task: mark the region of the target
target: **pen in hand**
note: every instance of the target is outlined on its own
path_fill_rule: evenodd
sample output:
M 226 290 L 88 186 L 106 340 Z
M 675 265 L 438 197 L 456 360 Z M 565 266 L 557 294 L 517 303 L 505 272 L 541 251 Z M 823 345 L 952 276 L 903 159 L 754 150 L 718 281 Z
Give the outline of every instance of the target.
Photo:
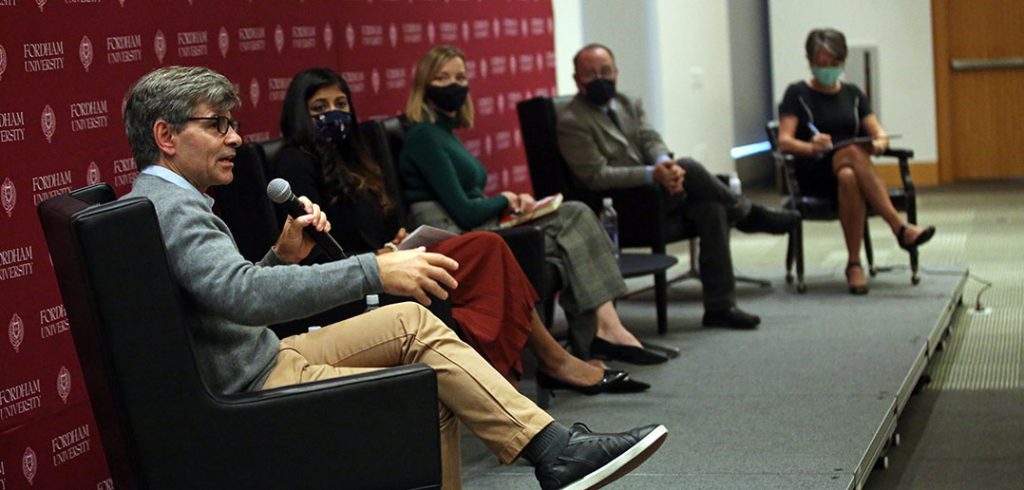
M 823 138 L 817 138 L 822 134 L 819 129 L 815 126 L 813 122 L 808 121 L 807 126 L 812 132 L 814 136 L 811 142 L 813 146 L 815 140 L 819 140 Z M 831 150 L 832 146 L 831 138 L 828 138 L 828 142 L 824 142 L 825 151 Z

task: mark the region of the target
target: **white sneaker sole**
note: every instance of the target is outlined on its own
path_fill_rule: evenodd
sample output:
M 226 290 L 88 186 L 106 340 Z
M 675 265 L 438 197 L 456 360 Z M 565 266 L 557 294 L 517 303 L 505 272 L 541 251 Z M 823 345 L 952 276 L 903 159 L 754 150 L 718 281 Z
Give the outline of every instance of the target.
M 635 445 L 602 467 L 567 486 L 563 487 L 562 490 L 590 490 L 599 488 L 620 478 L 639 466 L 655 452 L 660 448 L 667 435 L 667 430 L 664 425 L 659 425 Z

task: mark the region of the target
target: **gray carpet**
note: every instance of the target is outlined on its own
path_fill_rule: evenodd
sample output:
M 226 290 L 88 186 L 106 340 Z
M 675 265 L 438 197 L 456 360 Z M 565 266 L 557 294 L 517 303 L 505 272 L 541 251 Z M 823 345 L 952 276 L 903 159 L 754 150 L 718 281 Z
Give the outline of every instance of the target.
M 749 332 L 700 328 L 699 286 L 690 280 L 673 287 L 671 294 L 669 335 L 657 337 L 650 294 L 620 302 L 619 311 L 625 323 L 642 338 L 680 347 L 682 356 L 663 365 L 644 367 L 624 365 L 634 377 L 654 385 L 647 394 L 585 396 L 558 391 L 549 410 L 561 422 L 585 421 L 595 431 L 611 431 L 654 422 L 664 423 L 671 433 L 663 448 L 642 467 L 616 484 L 615 488 L 776 488 L 797 489 L 850 488 L 861 482 L 874 460 L 866 454 L 896 407 L 897 392 L 904 387 L 915 363 L 921 361 L 926 341 L 941 325 L 945 309 L 962 288 L 964 268 L 930 269 L 917 287 L 909 285 L 909 272 L 897 270 L 874 277 L 868 297 L 848 296 L 841 270 L 811 270 L 806 279 L 810 290 L 802 296 L 783 283 L 781 268 L 739 271 L 775 281 L 774 288 L 740 287 L 740 306 L 763 317 L 761 329 Z M 537 488 L 530 467 L 523 463 L 502 467 L 467 430 L 463 435 L 463 480 L 465 488 L 496 489 Z

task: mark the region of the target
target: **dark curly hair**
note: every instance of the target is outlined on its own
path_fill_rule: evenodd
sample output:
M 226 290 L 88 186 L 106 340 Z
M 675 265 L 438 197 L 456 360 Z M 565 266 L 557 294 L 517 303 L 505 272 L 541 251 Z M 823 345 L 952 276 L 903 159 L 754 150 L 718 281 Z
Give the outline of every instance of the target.
M 332 204 L 340 200 L 350 200 L 359 193 L 368 192 L 379 201 L 386 215 L 395 206 L 385 189 L 383 175 L 379 165 L 372 158 L 360 134 L 357 114 L 347 82 L 334 71 L 328 68 L 309 68 L 298 73 L 291 82 L 284 99 L 280 125 L 286 145 L 291 145 L 312 155 L 320 162 L 328 201 Z M 353 126 L 345 142 L 335 145 L 321 135 L 309 114 L 307 102 L 319 89 L 337 85 L 347 97 L 353 122 Z

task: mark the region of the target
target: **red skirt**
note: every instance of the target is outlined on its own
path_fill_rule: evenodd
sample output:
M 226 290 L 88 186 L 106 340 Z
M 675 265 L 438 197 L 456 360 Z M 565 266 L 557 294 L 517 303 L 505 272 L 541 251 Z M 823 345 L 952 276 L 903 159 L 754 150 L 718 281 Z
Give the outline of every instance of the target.
M 450 295 L 452 314 L 470 343 L 501 374 L 522 374 L 521 353 L 532 329 L 532 315 L 538 296 L 503 239 L 496 233 L 473 231 L 428 247 L 429 251 L 443 254 L 459 262 L 459 268 L 453 274 L 459 285 Z

